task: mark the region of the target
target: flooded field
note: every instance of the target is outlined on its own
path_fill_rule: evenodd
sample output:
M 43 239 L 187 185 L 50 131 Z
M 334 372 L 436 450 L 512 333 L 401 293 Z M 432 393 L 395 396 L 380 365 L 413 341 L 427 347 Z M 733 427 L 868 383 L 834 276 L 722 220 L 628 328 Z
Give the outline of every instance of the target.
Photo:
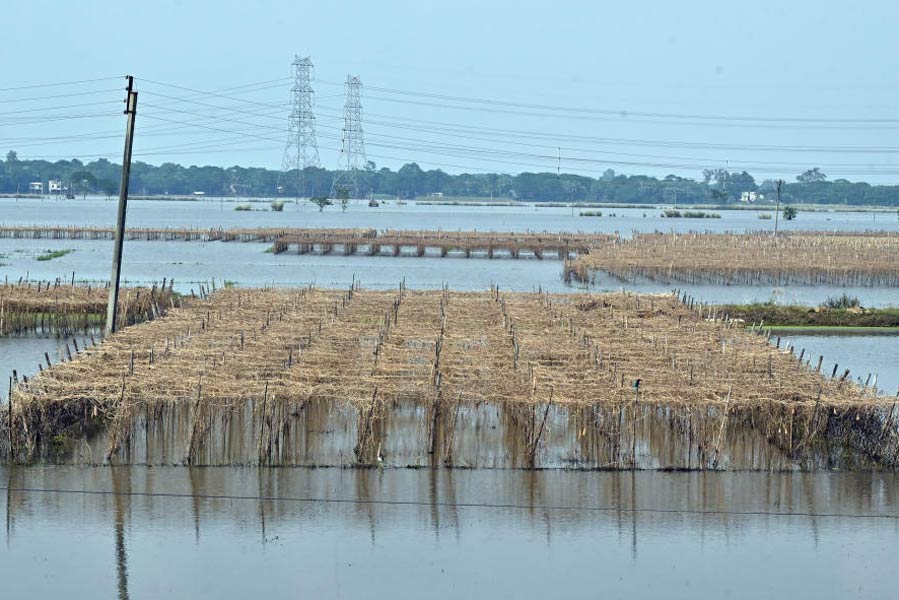
M 817 356 L 822 354 L 825 358 L 825 364 L 829 367 L 838 362 L 840 370 L 849 368 L 853 375 L 853 379 L 860 378 L 863 384 L 871 374 L 870 386 L 875 382 L 882 394 L 899 396 L 899 336 L 894 333 L 882 335 L 839 334 L 831 331 L 817 334 L 805 331 L 799 333 L 787 329 L 775 332 L 783 338 L 782 345 L 791 345 L 794 349 L 794 354 L 798 354 L 804 349 L 807 355 Z
M 565 471 L 268 469 L 224 468 L 93 468 L 35 467 L 0 469 L 0 518 L 6 525 L 0 550 L 0 574 L 8 597 L 146 598 L 175 594 L 197 598 L 293 597 L 340 598 L 548 598 L 565 591 L 565 597 L 695 598 L 844 597 L 892 598 L 899 581 L 892 561 L 899 539 L 899 481 L 895 474 L 845 473 L 573 473 Z
M 351 203 L 345 213 L 333 206 L 322 212 L 309 203 L 286 203 L 282 212 L 268 211 L 270 198 L 251 203 L 255 211 L 234 211 L 235 206 L 244 199 L 208 199 L 195 201 L 130 200 L 128 206 L 128 225 L 132 227 L 236 227 L 259 226 L 330 227 L 373 227 L 379 229 L 424 229 L 500 231 L 559 231 L 620 232 L 627 235 L 632 231 L 743 231 L 773 229 L 773 221 L 759 219 L 758 214 L 773 214 L 773 210 L 715 210 L 721 219 L 663 218 L 661 208 L 603 208 L 603 217 L 580 217 L 581 208 L 526 204 L 514 206 L 423 205 L 410 201 L 402 205 L 390 200 L 375 210 L 362 203 Z M 89 198 L 85 200 L 20 199 L 4 198 L 0 200 L 0 221 L 4 225 L 29 225 L 50 223 L 112 226 L 115 220 L 116 199 Z M 835 210 L 818 212 L 802 211 L 794 221 L 780 221 L 780 230 L 832 230 L 863 231 L 872 229 L 899 230 L 899 220 L 894 212 L 850 212 Z
M 7 524 L 0 550 L 0 576 L 9 597 L 143 598 L 173 595 L 226 599 L 253 596 L 339 598 L 577 597 L 680 598 L 848 597 L 893 598 L 899 583 L 891 558 L 899 538 L 899 475 L 865 469 L 863 462 L 832 463 L 824 454 L 808 455 L 804 467 L 856 466 L 861 472 L 806 471 L 757 432 L 742 436 L 726 430 L 723 458 L 734 472 L 565 470 L 569 467 L 695 468 L 701 456 L 691 443 L 666 431 L 666 415 L 645 411 L 632 435 L 633 464 L 619 466 L 601 438 L 584 441 L 576 421 L 559 409 L 548 410 L 545 446 L 535 461 L 547 470 L 526 471 L 521 440 L 500 408 L 478 405 L 467 408 L 460 418 L 471 425 L 457 446 L 456 469 L 429 466 L 421 409 L 395 402 L 385 423 L 384 468 L 376 469 L 229 466 L 180 467 L 192 426 L 189 410 L 163 409 L 153 428 L 136 423 L 124 466 L 83 466 L 101 461 L 109 439 L 102 435 L 75 448 L 73 465 L 0 466 L 0 518 Z M 268 254 L 264 243 L 127 242 L 124 254 L 124 278 L 133 285 L 175 277 L 175 290 L 186 293 L 213 279 L 242 287 L 273 285 L 347 288 L 354 281 L 373 289 L 394 289 L 403 279 L 411 289 L 485 290 L 494 284 L 507 291 L 579 291 L 585 288 L 563 282 L 561 261 Z M 663 219 L 655 209 L 604 209 L 602 218 L 581 218 L 576 208 L 419 206 L 352 207 L 345 213 L 288 204 L 283 213 L 233 211 L 233 202 L 130 202 L 130 226 L 225 227 L 269 226 L 568 231 L 748 231 L 771 227 L 753 211 L 720 211 L 722 219 Z M 0 274 L 6 278 L 107 280 L 111 258 L 110 242 L 1 239 Z M 880 393 L 894 395 L 899 385 L 897 336 L 814 336 L 783 332 L 784 342 L 859 376 L 877 372 Z M 354 412 L 311 407 L 296 418 L 301 436 L 278 448 L 283 465 L 351 465 L 358 424 Z M 705 302 L 765 302 L 815 305 L 844 292 L 871 306 L 899 305 L 895 289 L 825 286 L 725 286 L 698 284 L 677 286 Z M 59 224 L 111 225 L 116 203 L 96 199 L 85 201 L 2 200 L 0 220 L 4 225 Z M 252 464 L 259 456 L 254 432 L 264 430 L 250 403 L 240 413 L 208 416 L 212 424 L 199 464 Z M 65 338 L 0 338 L 0 391 L 5 402 L 10 372 L 33 376 L 47 353 L 55 364 L 65 349 Z M 808 212 L 782 229 L 899 230 L 894 214 Z M 628 283 L 600 273 L 590 290 L 670 291 L 670 286 L 642 278 Z M 54 260 L 37 261 L 43 251 L 75 249 Z
M 561 262 L 554 260 L 533 260 L 336 256 L 320 256 L 266 253 L 269 244 L 205 242 L 126 242 L 123 269 L 125 283 L 135 286 L 174 277 L 177 291 L 188 292 L 200 282 L 227 281 L 246 287 L 267 285 L 345 287 L 355 280 L 375 289 L 393 288 L 403 279 L 411 289 L 439 289 L 444 283 L 457 290 L 482 290 L 493 284 L 512 291 L 550 290 L 556 293 L 580 288 L 564 283 Z M 375 209 L 353 204 L 345 213 L 333 208 L 321 213 L 307 204 L 286 204 L 284 213 L 233 211 L 234 202 L 198 201 L 134 201 L 129 204 L 129 227 L 372 227 L 380 229 L 423 229 L 501 231 L 578 231 L 629 234 L 634 231 L 748 231 L 772 228 L 769 221 L 758 220 L 758 211 L 720 211 L 722 219 L 666 219 L 655 209 L 608 209 L 601 218 L 578 217 L 578 209 L 533 205 L 506 207 L 390 205 Z M 73 272 L 78 280 L 100 282 L 108 280 L 113 246 L 108 241 L 0 239 L 0 275 L 13 280 L 24 276 L 34 280 L 71 279 Z M 708 302 L 734 303 L 770 301 L 815 305 L 843 292 L 860 298 L 865 306 L 887 306 L 899 303 L 892 288 L 822 286 L 762 286 L 678 284 L 681 289 Z M 0 205 L 0 224 L 8 226 L 41 224 L 110 226 L 114 217 L 115 202 L 95 199 L 71 201 L 3 199 Z M 781 229 L 860 231 L 872 229 L 899 230 L 899 222 L 893 214 L 849 212 L 807 212 Z M 673 286 L 641 278 L 626 282 L 599 272 L 591 289 L 601 291 L 624 289 L 643 292 L 668 292 Z M 75 250 L 49 262 L 35 260 L 47 250 Z

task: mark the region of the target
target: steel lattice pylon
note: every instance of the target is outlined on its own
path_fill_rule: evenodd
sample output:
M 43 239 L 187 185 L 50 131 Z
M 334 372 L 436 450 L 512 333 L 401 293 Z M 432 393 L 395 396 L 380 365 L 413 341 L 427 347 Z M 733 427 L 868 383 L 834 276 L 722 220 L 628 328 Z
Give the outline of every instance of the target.
M 339 159 L 338 173 L 332 185 L 332 196 L 336 194 L 341 187 L 346 188 L 352 198 L 360 198 L 362 194 L 362 175 L 366 160 L 363 137 L 361 93 L 362 85 L 361 79 L 356 76 L 347 76 L 345 84 L 345 111 L 341 153 Z
M 314 94 L 311 84 L 313 76 L 313 63 L 309 57 L 301 58 L 297 54 L 292 64 L 294 79 L 291 98 L 291 110 L 288 122 L 288 140 L 284 153 L 281 172 L 278 182 L 278 191 L 280 192 L 290 173 L 296 170 L 297 184 L 296 196 L 305 198 L 307 194 L 304 169 L 308 167 L 320 167 L 320 161 L 316 138 L 315 117 L 313 112 Z

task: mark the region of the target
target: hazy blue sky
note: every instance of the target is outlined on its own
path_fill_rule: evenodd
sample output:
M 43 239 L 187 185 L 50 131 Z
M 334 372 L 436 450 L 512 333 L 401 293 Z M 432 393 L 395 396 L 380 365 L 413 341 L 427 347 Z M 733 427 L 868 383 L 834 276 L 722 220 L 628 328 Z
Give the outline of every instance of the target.
M 702 167 L 747 169 L 759 178 L 781 176 L 791 180 L 803 167 L 819 165 L 832 177 L 899 182 L 899 2 L 774 1 L 590 2 L 383 1 L 379 2 L 162 2 L 26 2 L 4 12 L 0 88 L 134 74 L 141 92 L 135 157 L 150 162 L 280 167 L 286 131 L 292 55 L 310 55 L 315 63 L 319 142 L 323 167 L 336 167 L 341 123 L 343 80 L 348 72 L 362 77 L 367 155 L 379 165 L 394 167 L 411 160 L 450 171 L 555 171 L 560 146 L 562 171 L 596 175 L 611 167 L 620 172 L 699 177 Z M 62 158 L 102 155 L 121 160 L 121 81 L 107 80 L 68 86 L 0 91 L 0 143 L 26 157 Z M 506 102 L 554 105 L 563 110 L 456 101 L 380 91 L 376 87 Z M 146 80 L 214 91 L 264 81 L 266 85 L 223 92 L 229 97 L 203 96 Z M 753 121 L 673 118 L 670 114 L 751 117 Z M 619 114 L 585 113 L 569 109 L 625 111 Z M 45 122 L 53 114 L 80 118 Z M 653 117 L 633 116 L 633 112 L 664 113 Z

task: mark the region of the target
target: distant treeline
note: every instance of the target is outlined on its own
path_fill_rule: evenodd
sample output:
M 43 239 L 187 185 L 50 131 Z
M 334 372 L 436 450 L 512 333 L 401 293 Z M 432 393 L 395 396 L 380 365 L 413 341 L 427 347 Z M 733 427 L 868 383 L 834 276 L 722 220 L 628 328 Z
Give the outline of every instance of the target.
M 439 170 L 423 170 L 413 162 L 394 171 L 369 162 L 359 178 L 359 195 L 367 197 L 369 193 L 409 199 L 436 193 L 453 196 L 540 201 L 582 201 L 660 204 L 736 204 L 745 192 L 754 192 L 773 202 L 776 182 L 769 180 L 758 182 L 748 172 L 734 173 L 722 169 L 704 171 L 700 181 L 671 175 L 661 178 L 639 175 L 623 175 L 609 169 L 595 177 L 566 174 L 525 172 L 517 175 L 485 173 L 451 175 Z M 158 166 L 137 162 L 131 168 L 131 194 L 164 195 L 189 195 L 199 191 L 209 196 L 265 197 L 326 196 L 331 194 L 335 171 L 307 167 L 300 178 L 296 171 L 287 174 L 262 168 L 189 166 L 167 163 Z M 0 194 L 27 193 L 31 182 L 43 182 L 46 194 L 49 180 L 58 180 L 74 194 L 117 194 L 121 167 L 103 158 L 86 164 L 78 160 L 52 162 L 20 159 L 11 150 L 0 164 Z M 782 186 L 782 201 L 786 203 L 806 203 L 899 206 L 899 186 L 874 185 L 838 179 L 831 181 L 815 167 Z

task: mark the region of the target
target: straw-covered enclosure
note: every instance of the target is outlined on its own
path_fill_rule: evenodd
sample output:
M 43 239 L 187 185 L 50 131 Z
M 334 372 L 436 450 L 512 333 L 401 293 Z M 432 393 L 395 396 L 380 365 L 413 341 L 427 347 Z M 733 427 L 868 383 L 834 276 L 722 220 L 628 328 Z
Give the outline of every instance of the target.
M 655 296 L 482 292 L 410 291 L 401 287 L 395 291 L 345 290 L 221 290 L 153 321 L 129 327 L 73 358 L 13 387 L 0 443 L 15 460 L 200 464 L 353 465 L 499 467 L 644 468 L 690 469 L 875 468 L 896 466 L 899 448 L 894 400 L 853 384 L 846 375 L 832 378 L 733 321 L 708 317 L 673 295 Z
M 65 336 L 77 333 L 88 333 L 104 326 L 109 292 L 108 286 L 98 287 L 57 282 L 24 282 L 12 284 L 0 284 L 0 335 L 27 335 L 32 334 Z M 177 303 L 170 284 L 161 286 L 122 288 L 119 297 L 118 326 L 123 327 L 158 317 Z
M 589 281 L 597 271 L 604 271 L 614 276 L 629 281 L 641 277 L 667 282 L 710 282 L 720 284 L 774 284 L 878 286 L 899 286 L 899 234 L 893 232 L 841 233 L 813 232 L 792 232 L 775 236 L 768 232 L 740 234 L 685 233 L 659 233 L 635 234 L 630 238 L 598 246 L 566 264 L 565 275 L 567 280 Z

